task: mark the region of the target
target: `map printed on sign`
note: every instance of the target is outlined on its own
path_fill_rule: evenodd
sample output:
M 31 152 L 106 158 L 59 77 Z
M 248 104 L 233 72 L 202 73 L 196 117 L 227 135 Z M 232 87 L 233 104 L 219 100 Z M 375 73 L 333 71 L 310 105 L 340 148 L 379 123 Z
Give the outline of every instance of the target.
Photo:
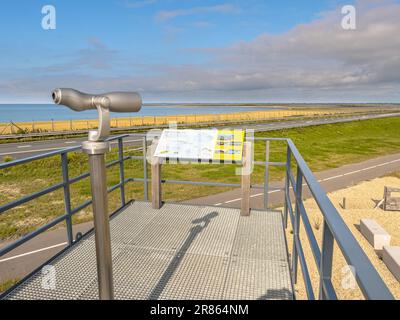
M 182 129 L 165 129 L 162 133 L 155 152 L 155 157 L 181 159 L 200 160 L 233 161 L 242 161 L 244 134 L 244 130 L 220 130 L 214 129 L 204 130 Z

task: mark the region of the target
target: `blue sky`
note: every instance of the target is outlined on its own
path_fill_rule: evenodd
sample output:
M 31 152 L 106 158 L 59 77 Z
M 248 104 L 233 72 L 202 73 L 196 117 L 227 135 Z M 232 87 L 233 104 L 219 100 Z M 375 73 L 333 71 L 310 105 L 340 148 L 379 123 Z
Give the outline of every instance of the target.
M 399 32 L 399 5 L 397 1 L 376 0 L 352 1 L 329 0 L 283 1 L 206 1 L 151 0 L 66 1 L 7 0 L 2 2 L 0 20 L 2 45 L 0 51 L 0 102 L 46 102 L 53 87 L 71 87 L 96 92 L 111 90 L 140 90 L 146 102 L 195 101 L 254 101 L 277 102 L 395 101 L 399 101 L 399 80 L 396 74 L 400 61 L 393 53 L 398 49 L 390 39 L 395 32 Z M 356 31 L 340 31 L 341 6 L 353 4 L 357 10 L 358 27 Z M 42 7 L 48 4 L 56 8 L 56 30 L 42 30 Z M 379 40 L 379 47 L 368 48 Z

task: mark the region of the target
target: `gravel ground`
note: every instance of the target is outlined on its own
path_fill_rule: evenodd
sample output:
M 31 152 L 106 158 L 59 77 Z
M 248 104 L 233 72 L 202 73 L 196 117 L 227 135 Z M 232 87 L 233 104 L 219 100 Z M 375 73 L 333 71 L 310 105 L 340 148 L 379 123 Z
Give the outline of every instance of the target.
M 400 284 L 391 273 L 375 251 L 359 231 L 359 227 L 360 219 L 367 218 L 375 219 L 392 237 L 391 246 L 400 246 L 400 212 L 396 211 L 385 211 L 380 208 L 374 209 L 377 202 L 383 198 L 384 186 L 396 187 L 400 187 L 400 179 L 396 177 L 383 177 L 364 182 L 354 186 L 327 194 L 341 215 L 347 225 L 387 285 L 396 299 L 400 299 Z M 344 267 L 347 265 L 337 245 L 335 244 L 334 252 L 333 275 L 332 281 L 339 298 L 342 299 L 363 299 L 363 296 L 357 286 L 354 288 L 348 288 L 352 281 L 351 277 Z M 322 216 L 316 204 L 311 198 L 304 202 L 315 235 L 320 247 L 321 245 L 323 221 Z M 300 234 L 301 240 L 305 254 L 315 292 L 317 296 L 319 281 L 317 269 L 303 225 Z M 305 299 L 306 297 L 301 274 L 301 268 L 299 268 L 299 281 L 295 288 L 296 289 L 297 299 Z M 292 247 L 292 230 L 289 222 L 287 233 L 288 241 L 288 246 L 291 253 Z M 346 209 L 342 209 L 341 205 L 344 197 L 346 197 Z

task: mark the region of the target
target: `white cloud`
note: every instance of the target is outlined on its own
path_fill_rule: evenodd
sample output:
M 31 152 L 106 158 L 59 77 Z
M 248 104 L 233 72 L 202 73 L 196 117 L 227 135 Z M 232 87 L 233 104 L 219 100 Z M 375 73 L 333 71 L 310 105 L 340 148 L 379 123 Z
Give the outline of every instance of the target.
M 164 22 L 178 17 L 185 16 L 200 14 L 209 13 L 220 13 L 225 14 L 230 13 L 234 13 L 238 11 L 237 7 L 231 4 L 219 4 L 221 5 L 209 6 L 201 6 L 189 8 L 182 9 L 168 10 L 159 11 L 155 17 L 157 22 Z

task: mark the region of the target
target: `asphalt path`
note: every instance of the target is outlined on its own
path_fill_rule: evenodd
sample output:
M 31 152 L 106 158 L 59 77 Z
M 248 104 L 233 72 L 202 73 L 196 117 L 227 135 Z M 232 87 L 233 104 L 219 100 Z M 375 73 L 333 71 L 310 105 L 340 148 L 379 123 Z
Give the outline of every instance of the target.
M 317 173 L 315 173 L 315 176 L 322 187 L 326 192 L 330 192 L 346 188 L 354 185 L 360 182 L 373 179 L 396 171 L 400 171 L 400 154 L 394 154 L 367 160 L 359 163 L 351 164 Z M 209 204 L 227 207 L 239 208 L 241 201 L 241 189 L 234 189 L 234 190 L 210 196 L 190 200 L 184 202 L 191 204 Z M 270 183 L 268 193 L 268 208 L 274 208 L 283 205 L 284 199 L 284 181 Z M 264 189 L 252 189 L 251 194 L 251 207 L 255 209 L 264 209 Z M 308 188 L 306 183 L 303 183 L 303 197 L 308 198 L 312 196 Z

